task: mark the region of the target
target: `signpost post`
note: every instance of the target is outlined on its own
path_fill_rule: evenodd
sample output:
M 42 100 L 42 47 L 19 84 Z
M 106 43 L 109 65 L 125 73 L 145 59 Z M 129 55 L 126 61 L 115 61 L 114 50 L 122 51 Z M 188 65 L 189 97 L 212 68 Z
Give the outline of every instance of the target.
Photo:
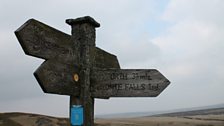
M 171 83 L 158 71 L 154 69 L 120 69 L 120 67 L 116 56 L 105 51 L 95 46 L 95 29 L 101 25 L 92 18 L 87 16 L 75 19 L 67 19 L 66 23 L 72 26 L 72 35 L 68 35 L 34 19 L 29 20 L 14 32 L 16 35 L 25 53 L 32 56 L 45 59 L 45 61 L 34 73 L 35 76 L 43 91 L 46 93 L 65 95 L 70 95 L 70 117 L 71 125 L 94 126 L 94 98 L 126 97 L 156 97 Z

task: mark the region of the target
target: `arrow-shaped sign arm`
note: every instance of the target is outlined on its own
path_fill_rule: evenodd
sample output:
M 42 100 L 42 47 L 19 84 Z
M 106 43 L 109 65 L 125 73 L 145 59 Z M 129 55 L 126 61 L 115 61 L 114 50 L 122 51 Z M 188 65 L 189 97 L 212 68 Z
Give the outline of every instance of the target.
M 159 95 L 170 83 L 170 81 L 161 74 L 158 70 L 154 69 L 93 69 L 91 75 L 91 91 L 92 97 L 100 98 L 115 97 L 155 97 Z
M 16 36 L 22 47 L 25 53 L 25 54 L 40 58 L 46 59 L 50 59 L 53 58 L 59 54 L 65 54 L 69 53 L 69 52 L 68 48 L 66 48 L 70 43 L 71 45 L 70 40 L 71 36 L 64 33 L 45 24 L 38 21 L 34 19 L 31 19 L 26 22 L 19 28 L 15 31 Z
M 48 60 L 41 64 L 41 65 L 34 73 L 34 75 L 40 85 L 42 89 L 45 93 L 50 93 L 64 95 L 71 95 L 75 96 L 79 95 L 80 91 L 79 74 L 79 69 L 78 67 L 74 65 L 70 65 L 56 61 L 52 60 Z

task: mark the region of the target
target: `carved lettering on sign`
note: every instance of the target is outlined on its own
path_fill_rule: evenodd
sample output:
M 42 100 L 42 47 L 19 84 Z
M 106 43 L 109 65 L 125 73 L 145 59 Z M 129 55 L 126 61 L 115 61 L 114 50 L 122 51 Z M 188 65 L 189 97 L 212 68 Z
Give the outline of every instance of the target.
M 142 83 L 138 84 L 134 83 L 124 83 L 126 84 L 118 83 L 105 83 L 105 85 L 101 86 L 103 85 L 97 86 L 96 85 L 95 90 L 150 90 L 155 91 L 159 90 L 158 84 L 156 85 L 155 85 L 148 83 Z M 150 76 L 149 76 L 147 72 L 143 73 L 144 74 L 134 73 L 136 72 L 132 73 L 122 73 L 117 72 L 113 73 L 110 73 L 110 80 L 118 80 L 116 81 L 123 80 L 152 80 Z M 94 89 L 95 88 L 92 88 L 92 92 Z
M 158 84 L 143 84 L 145 83 L 140 84 L 128 83 L 124 84 L 118 83 L 113 84 L 105 83 L 105 85 L 101 86 L 97 86 L 93 88 L 92 87 L 92 91 L 103 90 L 123 90 L 127 91 L 134 90 L 132 91 L 137 90 L 143 90 L 141 91 L 147 90 L 156 91 L 160 90 L 160 89 Z
M 170 82 L 158 71 L 154 69 L 103 69 L 96 69 L 91 76 L 91 88 L 92 96 L 101 98 L 102 97 L 154 97 L 156 96 L 166 88 Z
M 150 76 L 149 76 L 147 72 L 142 74 L 136 73 L 111 73 L 110 75 L 110 79 L 113 80 L 124 80 L 133 79 L 138 80 L 139 79 L 148 80 L 152 80 Z

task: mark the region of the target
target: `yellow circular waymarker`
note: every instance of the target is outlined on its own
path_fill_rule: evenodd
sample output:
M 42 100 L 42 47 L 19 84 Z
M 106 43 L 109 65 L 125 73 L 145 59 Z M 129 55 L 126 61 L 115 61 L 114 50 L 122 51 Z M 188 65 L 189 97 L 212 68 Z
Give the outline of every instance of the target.
M 74 74 L 73 77 L 74 81 L 78 82 L 79 81 L 79 77 L 78 74 Z

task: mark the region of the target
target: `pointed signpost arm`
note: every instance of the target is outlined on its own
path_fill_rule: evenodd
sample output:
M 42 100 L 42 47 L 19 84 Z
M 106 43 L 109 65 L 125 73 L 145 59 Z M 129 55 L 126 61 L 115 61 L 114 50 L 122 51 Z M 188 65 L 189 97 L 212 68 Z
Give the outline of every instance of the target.
M 67 56 L 72 54 L 71 50 L 73 50 L 69 47 L 71 43 L 71 36 L 64 33 L 45 24 L 34 19 L 30 19 L 19 28 L 15 31 L 15 33 L 25 53 L 32 56 L 45 59 L 51 59 L 57 57 L 61 60 L 65 61 L 68 60 L 69 56 Z
M 78 96 L 80 93 L 80 83 L 75 81 L 73 76 L 76 74 L 79 74 L 79 70 L 78 66 L 69 64 L 61 63 L 52 59 L 50 60 L 48 60 L 41 64 L 41 65 L 34 73 L 34 75 L 41 87 L 44 92 L 47 93 L 57 94 L 64 95 L 69 95 L 73 94 L 74 96 Z
M 73 94 L 75 96 L 79 95 L 79 84 L 73 80 L 73 74 L 78 73 L 78 68 L 75 64 L 75 59 L 73 50 L 71 44 L 71 36 L 64 33 L 45 24 L 34 19 L 31 19 L 26 22 L 19 28 L 15 32 L 16 35 L 25 53 L 25 54 L 36 57 L 45 59 L 46 60 L 34 73 L 34 75 L 41 87 L 44 92 L 47 93 L 57 94 L 64 95 L 69 95 Z
M 159 95 L 170 83 L 170 81 L 161 74 L 158 70 L 154 69 L 113 69 L 109 68 L 103 69 L 96 68 L 92 71 L 91 76 L 91 95 L 96 98 L 115 97 L 155 97 Z

